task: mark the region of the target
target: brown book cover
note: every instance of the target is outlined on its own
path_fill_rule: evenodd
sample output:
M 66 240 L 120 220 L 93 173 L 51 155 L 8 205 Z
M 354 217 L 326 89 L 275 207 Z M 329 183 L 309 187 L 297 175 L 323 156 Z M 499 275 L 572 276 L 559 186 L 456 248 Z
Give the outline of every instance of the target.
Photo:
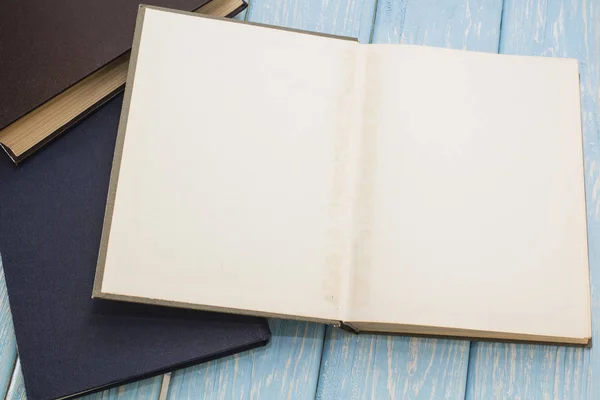
M 0 143 L 15 163 L 20 161 L 101 104 L 121 89 L 126 75 L 128 55 L 131 45 L 137 11 L 141 0 L 109 0 L 103 1 L 57 0 L 52 2 L 11 0 L 0 1 L 0 86 L 2 93 L 0 100 Z M 245 8 L 245 3 L 241 0 L 148 0 L 147 3 L 220 16 L 231 16 Z

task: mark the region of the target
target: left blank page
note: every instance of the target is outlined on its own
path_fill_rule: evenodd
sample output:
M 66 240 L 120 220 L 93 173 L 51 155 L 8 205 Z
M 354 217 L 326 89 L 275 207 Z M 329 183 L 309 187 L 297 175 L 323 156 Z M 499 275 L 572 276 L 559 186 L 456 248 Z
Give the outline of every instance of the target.
M 96 283 L 95 295 L 109 297 L 128 296 L 135 301 L 175 302 L 187 306 L 308 317 L 329 320 L 337 318 L 341 279 L 336 232 L 340 232 L 335 181 L 343 171 L 335 154 L 346 145 L 345 138 L 355 106 L 353 88 L 356 43 L 142 7 L 143 21 L 129 108 L 124 132 L 125 136 L 102 280 Z

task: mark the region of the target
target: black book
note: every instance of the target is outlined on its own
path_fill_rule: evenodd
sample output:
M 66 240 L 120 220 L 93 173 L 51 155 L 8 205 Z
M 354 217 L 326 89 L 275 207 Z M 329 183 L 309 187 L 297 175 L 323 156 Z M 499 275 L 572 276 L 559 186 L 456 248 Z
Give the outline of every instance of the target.
M 122 97 L 118 95 L 66 136 L 16 168 L 8 158 L 0 157 L 0 247 L 22 370 L 29 400 L 70 397 L 162 373 L 263 345 L 270 339 L 270 333 L 266 320 L 259 318 L 118 302 L 91 298 L 97 260 Z

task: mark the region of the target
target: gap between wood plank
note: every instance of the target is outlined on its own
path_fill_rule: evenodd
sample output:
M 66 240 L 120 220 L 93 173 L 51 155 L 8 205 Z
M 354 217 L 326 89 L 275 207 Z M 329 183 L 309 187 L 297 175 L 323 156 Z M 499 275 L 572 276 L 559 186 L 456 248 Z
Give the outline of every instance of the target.
M 501 50 L 502 38 L 502 34 L 503 22 L 504 18 L 505 4 L 506 0 L 502 0 L 502 3 L 500 13 L 500 20 L 498 32 L 498 45 L 496 53 L 500 55 Z
M 466 400 L 467 398 L 468 389 L 469 385 L 469 372 L 471 365 L 471 352 L 473 344 L 473 340 L 469 342 L 469 347 L 467 353 L 467 361 L 466 376 L 464 380 L 465 383 L 464 388 L 463 399 Z
M 369 40 L 368 44 L 371 44 L 373 39 L 373 36 L 375 28 L 375 23 L 377 16 L 378 6 L 379 0 L 375 0 L 374 4 L 374 8 L 373 15 L 371 22 L 371 27 L 370 31 Z
M 318 391 L 319 386 L 321 382 L 321 373 L 323 365 L 323 356 L 325 348 L 327 333 L 328 329 L 332 328 L 328 325 L 329 326 L 325 326 L 325 328 L 323 331 L 322 343 L 320 357 L 319 366 L 317 374 L 317 381 L 315 387 L 314 398 L 316 399 Z

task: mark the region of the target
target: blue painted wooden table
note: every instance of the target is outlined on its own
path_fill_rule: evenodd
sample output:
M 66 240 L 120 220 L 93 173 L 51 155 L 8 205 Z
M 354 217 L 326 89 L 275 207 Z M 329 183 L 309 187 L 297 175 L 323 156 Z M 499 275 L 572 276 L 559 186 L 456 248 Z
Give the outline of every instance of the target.
M 385 399 L 600 399 L 600 294 L 596 291 L 600 284 L 600 156 L 599 152 L 600 114 L 600 0 L 251 0 L 249 9 L 238 18 L 270 24 L 355 37 L 364 43 L 404 43 L 513 54 L 577 58 L 580 63 L 585 159 L 593 318 L 593 347 L 589 349 L 412 338 L 377 335 L 354 335 L 317 324 L 278 320 L 270 320 L 273 338 L 267 347 L 175 372 L 169 378 L 157 377 L 88 396 L 100 399 L 158 399 L 162 391 L 171 399 Z M 25 398 L 24 391 L 4 281 L 0 275 L 0 391 L 10 399 Z

